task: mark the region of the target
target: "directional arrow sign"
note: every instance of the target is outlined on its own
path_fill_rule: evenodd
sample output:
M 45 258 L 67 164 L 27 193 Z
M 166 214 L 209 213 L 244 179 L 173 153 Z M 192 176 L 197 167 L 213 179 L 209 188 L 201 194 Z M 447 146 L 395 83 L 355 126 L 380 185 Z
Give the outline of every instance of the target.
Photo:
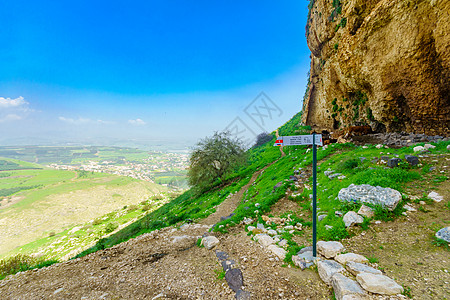
M 278 137 L 274 145 L 275 146 L 286 146 L 307 145 L 312 145 L 313 143 L 313 135 L 299 135 L 295 136 L 282 136 Z M 322 134 L 316 134 L 316 139 L 315 141 L 316 145 L 323 146 Z

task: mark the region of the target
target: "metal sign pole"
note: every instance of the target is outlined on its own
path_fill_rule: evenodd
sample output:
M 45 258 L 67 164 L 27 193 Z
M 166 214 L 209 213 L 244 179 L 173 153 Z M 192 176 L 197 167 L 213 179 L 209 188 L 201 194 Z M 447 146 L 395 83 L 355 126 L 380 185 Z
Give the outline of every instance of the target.
M 317 134 L 313 133 L 313 168 L 313 202 L 313 257 L 317 257 L 317 251 L 316 247 L 317 239 L 316 232 L 317 234 L 317 208 L 316 195 L 317 167 L 317 162 L 316 143 L 315 139 Z

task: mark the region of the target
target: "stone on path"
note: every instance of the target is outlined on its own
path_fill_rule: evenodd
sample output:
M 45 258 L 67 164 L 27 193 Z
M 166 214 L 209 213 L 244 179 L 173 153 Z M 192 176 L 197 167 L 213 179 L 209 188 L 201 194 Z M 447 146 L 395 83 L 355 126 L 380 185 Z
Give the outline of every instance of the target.
M 344 252 L 344 247 L 341 242 L 333 241 L 324 242 L 326 241 L 320 241 L 316 243 L 317 247 L 317 251 L 321 254 L 323 255 L 327 258 L 333 258 L 338 254 L 340 254 L 343 250 Z
M 318 261 L 317 264 L 318 272 L 320 277 L 326 284 L 331 285 L 331 279 L 334 274 L 339 272 L 339 273 L 344 271 L 345 270 L 342 265 L 337 262 L 333 260 L 325 260 L 321 261 Z
M 443 196 L 442 196 L 437 193 L 433 191 L 428 194 L 428 198 L 429 198 L 436 202 L 439 202 L 443 200 Z
M 415 166 L 419 164 L 419 160 L 418 157 L 411 155 L 405 155 L 405 159 L 411 166 Z
M 207 236 L 202 239 L 202 245 L 204 245 L 206 249 L 210 250 L 211 249 L 217 245 L 218 245 L 220 241 L 215 237 L 213 236 Z
M 238 292 L 242 288 L 243 284 L 243 278 L 242 271 L 239 269 L 229 269 L 225 274 L 225 279 L 227 282 L 229 286 L 234 292 Z
M 363 217 L 359 215 L 355 212 L 353 211 L 349 211 L 344 215 L 343 220 L 345 224 L 346 227 L 349 227 L 355 224 L 360 224 L 364 222 L 364 221 Z
M 348 188 L 344 188 L 339 191 L 338 197 L 340 201 L 344 201 L 351 202 L 356 201 L 369 204 L 380 205 L 385 208 L 391 211 L 395 209 L 397 205 L 402 199 L 402 195 L 396 190 L 389 188 L 376 187 L 366 184 L 359 185 L 351 184 Z
M 251 295 L 250 292 L 242 290 L 243 289 L 241 289 L 237 291 L 235 297 L 238 300 L 249 300 L 251 299 Z
M 353 280 L 346 277 L 340 273 L 335 273 L 331 279 L 331 284 L 334 290 L 335 295 L 337 300 L 350 299 L 364 299 L 367 295 L 366 293 L 357 282 Z
M 274 254 L 281 260 L 284 260 L 285 256 L 286 258 L 287 251 L 283 249 L 282 248 L 275 245 L 270 245 L 268 246 L 268 250 L 269 250 Z
M 348 263 L 347 261 L 346 267 L 349 272 L 356 276 L 358 274 L 363 273 L 382 274 L 382 272 L 381 271 L 364 264 L 356 262 L 349 261 Z
M 441 229 L 434 235 L 439 239 L 441 239 L 449 243 L 450 243 L 450 227 L 446 227 Z
M 260 244 L 264 247 L 268 247 L 268 246 L 273 244 L 275 243 L 273 239 L 273 238 L 266 234 L 258 234 L 254 236 L 254 239 Z
M 334 258 L 335 260 L 343 265 L 345 265 L 349 262 L 366 263 L 368 263 L 368 259 L 365 257 L 361 255 L 353 253 L 348 253 L 344 254 L 340 254 L 338 255 Z
M 399 294 L 403 292 L 403 287 L 399 285 L 392 279 L 386 276 L 379 274 L 361 273 L 356 276 L 357 280 L 362 287 L 366 290 L 372 293 L 388 295 L 392 295 Z
M 360 208 L 357 213 L 360 215 L 365 216 L 369 218 L 373 217 L 374 215 L 374 210 L 370 207 L 363 204 Z
M 172 239 L 172 243 L 175 249 L 176 248 L 178 250 L 182 250 L 187 249 L 194 246 L 196 244 L 197 238 L 197 237 L 185 235 L 181 235 L 183 236 L 173 236 Z

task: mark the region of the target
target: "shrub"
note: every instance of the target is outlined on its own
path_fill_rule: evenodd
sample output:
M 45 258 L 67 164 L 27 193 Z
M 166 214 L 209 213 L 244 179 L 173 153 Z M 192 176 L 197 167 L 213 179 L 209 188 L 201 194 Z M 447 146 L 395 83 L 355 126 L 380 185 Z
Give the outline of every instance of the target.
M 48 266 L 58 262 L 57 260 L 46 260 L 42 258 L 36 258 L 28 255 L 18 254 L 14 256 L 6 259 L 0 260 L 0 280 L 11 274 L 15 274 L 19 272 Z
M 105 233 L 110 233 L 114 231 L 114 230 L 118 228 L 118 224 L 114 222 L 109 222 L 105 227 Z
M 262 132 L 264 133 L 260 133 L 256 138 L 256 141 L 254 146 L 253 146 L 254 148 L 257 147 L 261 146 L 265 144 L 273 139 L 273 136 L 270 134 L 266 132 Z

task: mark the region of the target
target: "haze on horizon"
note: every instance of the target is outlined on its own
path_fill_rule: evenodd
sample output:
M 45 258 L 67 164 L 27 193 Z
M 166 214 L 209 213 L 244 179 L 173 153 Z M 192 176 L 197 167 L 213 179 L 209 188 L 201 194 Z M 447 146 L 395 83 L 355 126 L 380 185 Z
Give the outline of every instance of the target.
M 264 1 L 252 2 L 206 1 L 134 1 L 126 4 L 120 1 L 35 2 L 18 0 L 0 4 L 0 17 L 6 21 L 0 30 L 3 41 L 0 54 L 0 145 L 48 143 L 91 143 L 106 144 L 123 140 L 171 142 L 175 141 L 188 145 L 207 135 L 224 129 L 237 119 L 252 132 L 272 131 L 300 110 L 307 80 L 310 52 L 306 45 L 305 28 L 308 1 Z M 264 119 L 249 113 L 249 106 L 257 107 L 260 94 L 272 104 L 272 110 L 259 106 L 261 115 L 274 114 Z

